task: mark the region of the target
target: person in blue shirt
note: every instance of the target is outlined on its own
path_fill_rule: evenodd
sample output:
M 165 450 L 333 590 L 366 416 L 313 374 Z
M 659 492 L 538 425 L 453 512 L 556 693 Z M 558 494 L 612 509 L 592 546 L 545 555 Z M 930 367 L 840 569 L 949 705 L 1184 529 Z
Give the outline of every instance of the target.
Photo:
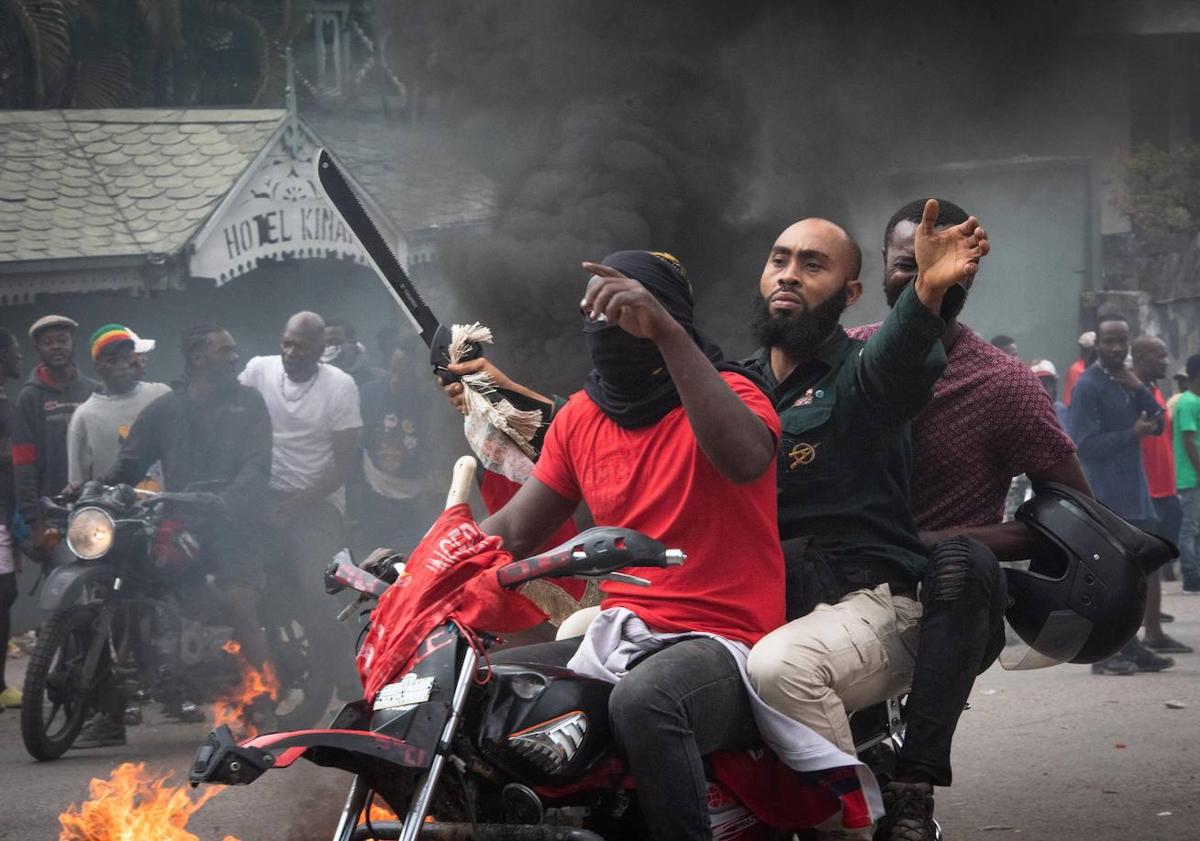
M 1152 393 L 1127 364 L 1130 347 L 1130 329 L 1127 319 L 1118 315 L 1101 315 L 1097 322 L 1095 347 L 1097 358 L 1081 375 L 1074 389 L 1069 409 L 1070 431 L 1077 445 L 1079 458 L 1096 498 L 1132 524 L 1150 531 L 1156 530 L 1157 519 L 1142 463 L 1141 438 L 1163 432 L 1163 413 Z M 1173 658 L 1160 656 L 1145 648 L 1135 637 L 1120 653 L 1092 666 L 1093 673 L 1114 675 L 1163 670 L 1175 664 Z

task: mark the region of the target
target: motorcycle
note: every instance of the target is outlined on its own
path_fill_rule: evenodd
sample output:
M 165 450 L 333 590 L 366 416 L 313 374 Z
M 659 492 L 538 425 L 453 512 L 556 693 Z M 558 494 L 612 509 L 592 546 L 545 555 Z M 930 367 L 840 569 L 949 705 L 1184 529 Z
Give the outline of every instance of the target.
M 183 702 L 206 703 L 222 698 L 241 682 L 244 661 L 239 662 L 229 626 L 223 621 L 224 601 L 204 567 L 203 541 L 196 536 L 212 506 L 222 504 L 216 494 L 193 489 L 180 493 L 149 493 L 124 485 L 108 486 L 89 481 L 72 507 L 46 498 L 41 501 L 46 523 L 59 525 L 65 536 L 40 595 L 40 607 L 50 614 L 40 625 L 24 683 L 21 717 L 22 738 L 29 754 L 39 761 L 54 760 L 68 751 L 104 693 L 123 688 L 127 698 L 157 700 L 179 716 Z M 299 601 L 280 592 L 295 576 L 274 575 L 272 597 L 260 599 L 259 614 L 267 633 L 269 660 L 280 683 L 274 713 L 281 725 L 289 728 L 310 726 L 326 711 L 333 692 L 333 678 L 319 666 Z M 141 711 L 137 706 L 126 712 L 126 721 L 138 722 Z
M 494 841 L 589 841 L 645 837 L 636 809 L 636 791 L 617 753 L 608 722 L 609 683 L 545 665 L 484 662 L 497 638 L 450 620 L 427 634 L 409 671 L 383 688 L 371 705 L 365 699 L 344 706 L 326 729 L 264 735 L 239 743 L 225 727 L 216 728 L 196 751 L 189 775 L 191 784 L 250 784 L 268 770 L 287 768 L 299 758 L 354 774 L 332 841 L 365 841 L 369 839 L 488 839 Z M 546 552 L 502 566 L 493 573 L 503 588 L 515 588 L 533 580 L 566 577 L 650 583 L 620 571 L 627 567 L 666 567 L 686 562 L 685 554 L 626 528 L 595 527 Z M 882 780 L 886 779 L 904 728 L 901 700 L 896 698 L 851 717 L 861 757 Z M 327 571 L 327 585 L 354 589 L 363 604 L 381 596 L 404 568 L 396 557 L 378 559 L 367 569 L 355 566 L 347 550 L 341 551 Z M 709 803 L 715 838 L 731 839 L 784 837 L 764 825 L 719 784 L 709 783 Z M 376 796 L 404 820 L 378 820 L 370 817 Z M 462 484 L 459 472 L 474 472 L 472 460 L 456 467 L 456 488 Z

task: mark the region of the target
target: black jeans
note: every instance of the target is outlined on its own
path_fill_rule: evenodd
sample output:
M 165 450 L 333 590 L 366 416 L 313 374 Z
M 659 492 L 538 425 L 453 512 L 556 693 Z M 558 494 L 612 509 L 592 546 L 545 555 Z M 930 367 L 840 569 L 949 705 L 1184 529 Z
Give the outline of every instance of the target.
M 951 741 L 975 679 L 995 661 L 1004 645 L 1004 613 L 1008 603 L 1006 579 L 993 553 L 977 541 L 959 537 L 942 542 L 933 549 L 931 563 L 921 587 L 922 616 L 917 654 L 906 711 L 907 728 L 905 741 L 898 758 L 897 773 L 923 775 L 936 785 L 951 785 Z
M 706 637 L 683 640 L 643 659 L 613 688 L 608 707 L 614 735 L 637 782 L 640 810 L 656 841 L 707 840 L 712 838 L 706 801 L 707 784 L 702 756 L 715 751 L 742 749 L 761 744 L 750 700 L 733 656 L 719 643 Z M 564 666 L 579 646 L 580 638 L 571 639 L 501 651 L 491 661 Z

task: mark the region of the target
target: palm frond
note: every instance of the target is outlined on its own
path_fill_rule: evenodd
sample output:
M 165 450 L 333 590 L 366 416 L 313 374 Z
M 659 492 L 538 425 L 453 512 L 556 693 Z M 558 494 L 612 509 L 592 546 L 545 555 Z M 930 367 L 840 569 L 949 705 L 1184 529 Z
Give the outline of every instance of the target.
M 34 104 L 38 107 L 45 105 L 67 74 L 71 63 L 69 20 L 63 0 L 3 0 L 6 11 L 17 21 L 28 43 L 32 58 L 34 95 Z
M 115 108 L 129 106 L 134 93 L 133 69 L 128 57 L 123 52 L 106 50 L 102 51 L 96 50 L 83 55 L 78 62 L 75 75 L 76 85 L 70 105 L 77 108 Z

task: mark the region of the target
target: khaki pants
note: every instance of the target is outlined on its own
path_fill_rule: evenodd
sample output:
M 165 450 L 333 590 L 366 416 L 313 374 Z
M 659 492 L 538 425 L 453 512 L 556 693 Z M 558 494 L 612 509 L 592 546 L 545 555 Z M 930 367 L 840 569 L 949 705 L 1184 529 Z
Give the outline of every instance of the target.
M 752 684 L 765 703 L 824 736 L 849 755 L 856 754 L 847 713 L 881 702 L 907 689 L 911 681 L 921 612 L 921 603 L 904 596 L 892 596 L 887 584 L 874 589 L 851 592 L 836 604 L 820 604 L 811 613 L 782 626 L 761 639 L 751 651 L 748 665 Z

